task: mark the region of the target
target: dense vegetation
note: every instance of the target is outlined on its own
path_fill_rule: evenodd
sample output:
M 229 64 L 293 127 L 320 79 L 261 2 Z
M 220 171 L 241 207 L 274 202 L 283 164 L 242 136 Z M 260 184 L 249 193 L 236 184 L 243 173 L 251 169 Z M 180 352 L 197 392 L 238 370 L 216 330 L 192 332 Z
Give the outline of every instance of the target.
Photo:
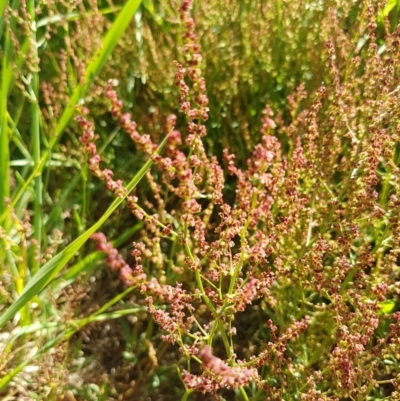
M 1 78 L 0 101 L 0 395 L 9 400 L 316 400 L 400 400 L 400 28 L 398 24 L 399 1 L 353 0 L 300 1 L 278 0 L 142 0 L 12 0 L 0 3 Z

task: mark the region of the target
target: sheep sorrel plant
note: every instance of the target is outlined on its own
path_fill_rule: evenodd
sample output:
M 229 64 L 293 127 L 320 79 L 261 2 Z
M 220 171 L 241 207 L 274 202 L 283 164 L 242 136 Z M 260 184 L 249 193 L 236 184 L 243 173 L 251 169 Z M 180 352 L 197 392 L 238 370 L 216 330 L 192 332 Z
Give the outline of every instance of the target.
M 177 116 L 171 115 L 165 119 L 166 146 L 161 154 L 153 154 L 157 146 L 149 135 L 140 134 L 130 114 L 125 112 L 111 80 L 106 90 L 113 116 L 134 142 L 136 149 L 151 157 L 154 166 L 146 171 L 147 187 L 131 194 L 109 169 L 102 169 L 93 126 L 87 119 L 85 108 L 77 119 L 83 132 L 82 141 L 92 173 L 105 182 L 108 189 L 118 197 L 125 198 L 134 216 L 145 224 L 133 245 L 132 260 L 128 263 L 101 231 L 91 236 L 98 249 L 107 255 L 107 263 L 125 285 L 136 289 L 135 301 L 144 305 L 161 332 L 147 331 L 152 372 L 157 369 L 170 380 L 164 387 L 172 386 L 171 375 L 179 375 L 184 387 L 182 401 L 196 396 L 191 393 L 211 394 L 219 399 L 270 400 L 400 400 L 400 313 L 399 309 L 400 237 L 400 113 L 399 104 L 400 29 L 391 30 L 384 16 L 379 30 L 376 21 L 380 9 L 371 2 L 364 2 L 359 17 L 363 40 L 339 30 L 336 11 L 332 8 L 327 26 L 335 35 L 327 41 L 325 49 L 328 78 L 313 95 L 314 101 L 308 106 L 302 103 L 307 96 L 303 85 L 287 99 L 291 108 L 289 120 L 267 105 L 263 112 L 260 143 L 255 146 L 244 167 L 235 166 L 235 155 L 225 148 L 222 161 L 209 154 L 203 143 L 209 112 L 201 53 L 191 12 L 191 0 L 184 0 L 179 9 L 184 57 L 184 63 L 174 62 L 180 109 L 187 119 L 180 130 Z M 133 384 L 132 394 L 140 394 L 143 379 Z M 161 342 L 171 344 L 168 358 Z M 384 44 L 378 49 L 376 35 L 378 31 Z M 158 399 L 177 399 L 175 395 L 163 394 Z
M 69 1 L 11 0 L 0 5 L 0 202 L 0 399 L 76 401 L 313 400 L 351 401 L 400 400 L 400 34 L 398 1 L 348 0 L 301 1 L 281 0 L 199 1 L 183 0 Z

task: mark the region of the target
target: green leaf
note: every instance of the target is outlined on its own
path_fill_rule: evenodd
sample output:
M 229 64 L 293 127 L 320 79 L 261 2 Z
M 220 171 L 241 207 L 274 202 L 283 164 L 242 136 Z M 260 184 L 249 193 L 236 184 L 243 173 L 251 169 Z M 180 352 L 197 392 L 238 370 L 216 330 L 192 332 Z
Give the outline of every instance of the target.
M 142 3 L 145 9 L 153 16 L 154 16 L 154 5 L 153 0 L 142 0 Z
M 386 300 L 382 302 L 379 302 L 380 309 L 380 313 L 383 314 L 388 314 L 392 312 L 396 304 L 397 303 L 393 300 Z
M 396 6 L 396 4 L 399 9 L 400 5 L 400 0 L 388 0 L 385 6 L 380 13 L 378 19 L 378 21 L 382 22 L 385 17 L 389 15 L 389 14 Z

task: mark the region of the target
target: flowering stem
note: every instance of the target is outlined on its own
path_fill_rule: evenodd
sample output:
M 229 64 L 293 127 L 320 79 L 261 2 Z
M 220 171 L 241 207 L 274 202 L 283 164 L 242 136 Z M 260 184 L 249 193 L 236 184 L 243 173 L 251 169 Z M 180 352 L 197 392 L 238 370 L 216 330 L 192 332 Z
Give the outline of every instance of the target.
M 205 292 L 200 272 L 198 269 L 195 269 L 195 278 L 202 297 L 207 306 L 216 319 L 215 321 L 221 332 L 222 339 L 228 356 L 230 358 L 232 353 L 230 348 L 228 339 L 224 328 L 223 323 L 218 315 L 218 313 L 209 298 L 205 293 Z M 195 259 L 188 244 L 185 242 L 185 250 L 191 261 L 195 263 Z M 157 220 L 157 224 L 164 229 L 168 228 L 165 225 L 158 221 Z M 176 238 L 180 237 L 176 232 L 171 230 L 171 234 Z M 150 217 L 147 213 L 143 211 L 145 216 Z M 210 335 L 210 341 L 212 342 L 213 335 Z M 215 331 L 213 325 L 212 333 L 216 332 Z
M 219 328 L 221 333 L 222 338 L 228 358 L 232 357 L 231 356 L 231 351 L 228 340 L 223 323 L 220 318 L 216 310 L 208 296 L 206 296 L 199 269 L 195 269 L 195 279 L 204 301 L 211 312 L 215 317 L 215 321 Z M 196 262 L 192 254 L 191 250 L 189 246 L 186 241 L 185 245 L 185 249 L 191 261 Z M 210 336 L 210 341 L 212 341 L 212 336 Z
M 195 316 L 192 312 L 190 312 L 194 322 L 195 322 L 200 331 L 203 335 L 205 337 L 207 337 L 207 334 L 198 321 Z
M 240 233 L 241 241 L 241 252 L 239 261 L 237 265 L 231 278 L 228 294 L 232 295 L 237 278 L 238 274 L 239 274 L 244 262 L 245 258 L 245 256 L 246 234 L 251 220 L 251 210 L 255 209 L 257 199 L 257 195 L 254 191 L 252 198 L 252 205 L 251 209 L 248 214 L 245 224 Z

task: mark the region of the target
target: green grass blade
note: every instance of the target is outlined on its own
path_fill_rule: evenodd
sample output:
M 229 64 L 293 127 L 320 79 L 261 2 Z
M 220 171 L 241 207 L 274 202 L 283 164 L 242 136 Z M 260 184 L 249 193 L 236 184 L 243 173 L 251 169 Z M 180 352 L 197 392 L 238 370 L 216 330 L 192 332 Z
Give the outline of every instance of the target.
M 85 14 L 77 12 L 73 12 L 65 14 L 55 14 L 48 17 L 41 19 L 37 22 L 37 28 L 38 28 L 57 23 L 64 21 L 73 21 L 84 18 L 82 16 L 90 16 L 94 15 L 94 12 L 86 12 Z M 113 13 L 120 10 L 122 6 L 116 6 L 112 7 L 106 7 L 98 10 L 98 13 L 102 15 Z
M 0 3 L 0 40 L 1 40 L 4 28 L 5 18 L 5 9 L 7 5 L 8 1 L 4 0 L 1 0 Z
M 7 111 L 7 116 L 8 122 L 10 126 L 11 135 L 10 139 L 18 149 L 26 160 L 26 164 L 30 163 L 34 165 L 31 154 L 24 143 L 20 133 L 19 132 L 17 126 L 12 118 L 8 112 Z M 13 163 L 16 160 L 12 160 Z
M 9 134 L 7 114 L 8 106 L 8 98 L 14 77 L 12 66 L 14 58 L 12 43 L 10 36 L 15 28 L 16 21 L 15 16 L 11 15 L 9 25 L 5 33 L 1 73 L 0 100 L 0 216 L 2 216 L 0 222 L 7 231 L 9 223 L 6 219 L 8 214 L 5 199 L 10 197 L 10 165 L 9 142 Z M 4 12 L 5 8 L 9 2 L 2 0 L 0 8 L 2 21 L 4 18 Z M 11 11 L 17 10 L 20 4 L 19 0 L 15 0 L 10 3 L 11 7 Z
M 102 47 L 91 60 L 87 66 L 84 79 L 83 84 L 77 86 L 61 116 L 55 129 L 55 132 L 47 150 L 43 153 L 39 163 L 36 166 L 34 170 L 14 197 L 12 201 L 13 208 L 36 176 L 41 174 L 53 148 L 58 142 L 62 136 L 64 130 L 70 121 L 74 114 L 75 107 L 84 96 L 93 80 L 99 73 L 103 67 L 108 57 L 111 53 L 128 26 L 142 0 L 128 0 L 115 20 L 112 26 L 103 39 Z M 4 212 L 0 219 L 0 223 L 5 219 Z M 0 210 L 0 214 L 4 211 Z
M 0 318 L 0 328 L 4 326 L 12 317 L 48 284 L 61 270 L 68 262 L 80 249 L 94 232 L 100 228 L 123 201 L 125 198 L 116 198 L 97 222 L 63 250 L 43 266 L 27 284 L 21 294 L 8 309 L 4 312 Z M 151 157 L 143 166 L 126 187 L 128 195 L 133 190 L 150 168 L 152 164 Z M 156 151 L 157 154 L 166 143 L 168 136 L 166 136 Z
M 52 206 L 52 210 L 46 221 L 44 225 L 45 231 L 46 232 L 48 232 L 53 222 L 56 218 L 59 213 L 61 208 L 63 204 L 66 200 L 68 196 L 76 186 L 81 179 L 81 176 L 77 174 L 64 189 L 59 197 L 58 201 L 54 204 Z
M 31 136 L 33 148 L 33 159 L 36 165 L 40 163 L 41 144 L 40 133 L 40 126 L 39 89 L 39 65 L 35 65 L 36 69 L 32 73 L 32 81 L 31 88 L 33 100 L 30 105 L 31 119 Z M 42 175 L 37 175 L 34 180 L 34 232 L 33 234 L 36 241 L 37 251 L 40 256 L 42 241 L 42 206 L 43 202 L 42 197 Z M 34 60 L 39 60 L 38 55 L 38 47 L 36 39 L 36 27 L 30 31 L 30 38 L 32 45 Z M 31 24 L 35 24 L 35 0 L 29 0 L 27 4 L 28 11 L 31 18 Z M 39 260 L 33 257 L 32 262 L 31 271 L 34 275 L 39 268 Z
M 88 266 L 92 265 L 103 258 L 105 258 L 105 254 L 103 252 L 95 251 L 87 256 L 67 270 L 60 278 L 61 278 L 63 282 L 68 281 L 77 277 L 81 273 L 86 270 Z M 111 242 L 114 247 L 117 247 L 121 244 L 128 238 L 129 238 L 143 227 L 143 223 L 139 221 L 139 223 L 132 227 L 115 240 Z
M 27 359 L 10 372 L 3 376 L 0 380 L 0 390 L 3 390 L 15 376 L 23 370 L 31 361 L 30 359 Z
M 8 32 L 5 36 L 5 41 L 4 52 L 2 60 L 1 87 L 0 90 L 0 116 L 2 116 L 0 124 L 0 214 L 4 215 L 7 213 L 5 199 L 9 197 L 10 193 L 9 147 L 8 123 L 6 119 L 9 88 L 10 83 L 12 79 L 12 70 L 10 61 L 11 55 L 11 44 Z
M 6 214 L 6 209 L 5 198 L 8 198 L 10 193 L 10 184 L 9 147 L 9 140 L 7 118 L 5 118 L 7 109 L 7 99 L 8 95 L 7 82 L 9 78 L 10 67 L 6 56 L 3 56 L 2 75 L 2 84 L 0 92 L 0 115 L 3 116 L 0 123 L 0 199 L 0 214 Z
M 125 5 L 114 22 L 112 26 L 103 39 L 102 47 L 95 55 L 89 63 L 86 69 L 84 83 L 77 86 L 57 125 L 54 136 L 49 146 L 52 147 L 58 142 L 62 133 L 74 114 L 74 109 L 79 100 L 84 96 L 93 80 L 99 73 L 102 69 L 107 59 L 113 50 L 129 24 L 140 4 L 142 0 L 129 0 Z

